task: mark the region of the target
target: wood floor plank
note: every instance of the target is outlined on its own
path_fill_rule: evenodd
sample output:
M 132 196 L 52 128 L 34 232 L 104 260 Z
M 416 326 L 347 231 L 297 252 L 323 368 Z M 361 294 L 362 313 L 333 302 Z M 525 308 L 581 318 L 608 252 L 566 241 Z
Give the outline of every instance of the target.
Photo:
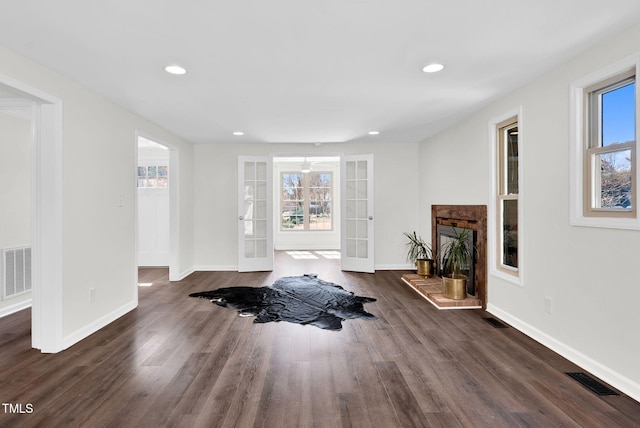
M 21 311 L 0 320 L 0 397 L 3 402 L 34 406 L 30 414 L 0 412 L 0 427 L 175 427 L 273 428 L 306 427 L 539 427 L 640 427 L 640 404 L 627 396 L 597 396 L 563 373 L 581 369 L 513 328 L 496 329 L 482 319 L 491 315 L 481 310 L 438 311 L 400 280 L 403 271 L 377 271 L 374 275 L 341 271 L 337 260 L 295 260 L 283 252 L 277 252 L 274 272 L 197 272 L 178 282 L 169 282 L 167 268 L 140 268 L 139 307 L 79 343 L 58 354 L 43 354 L 30 348 L 30 310 Z M 378 299 L 364 307 L 377 318 L 345 320 L 341 331 L 326 331 L 315 327 L 281 323 L 257 324 L 207 300 L 187 297 L 189 293 L 239 285 L 256 287 L 271 284 L 276 278 L 314 272 L 354 293 Z
M 425 416 L 422 412 L 416 398 L 407 384 L 395 362 L 391 361 L 386 362 L 376 362 L 375 365 L 387 393 L 393 406 L 396 415 L 399 421 L 400 426 L 413 427 L 428 427 Z

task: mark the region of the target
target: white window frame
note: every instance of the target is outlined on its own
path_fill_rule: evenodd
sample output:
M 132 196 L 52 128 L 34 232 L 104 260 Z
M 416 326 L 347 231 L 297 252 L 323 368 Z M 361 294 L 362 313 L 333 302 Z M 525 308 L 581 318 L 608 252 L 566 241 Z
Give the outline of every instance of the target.
M 294 170 L 284 170 L 279 172 L 278 213 L 278 232 L 287 233 L 293 233 L 310 232 L 314 233 L 327 232 L 333 232 L 335 229 L 335 221 L 333 208 L 335 207 L 334 200 L 334 196 L 335 176 L 333 172 L 329 170 L 321 170 L 304 173 Z M 310 208 L 311 201 L 310 197 L 311 189 L 309 178 L 311 174 L 328 174 L 331 178 L 331 185 L 330 189 L 332 208 L 330 220 L 331 220 L 330 229 L 309 229 L 311 215 Z M 304 178 L 302 186 L 303 194 L 303 205 L 304 229 L 290 229 L 282 227 L 282 210 L 284 202 L 282 199 L 283 181 L 284 174 L 302 174 Z
M 640 218 L 638 214 L 637 206 L 640 201 L 640 193 L 638 189 L 640 181 L 639 169 L 635 166 L 636 160 L 632 159 L 632 171 L 634 175 L 635 185 L 633 197 L 634 210 L 631 216 L 620 216 L 611 210 L 596 211 L 585 209 L 587 201 L 586 192 L 590 191 L 589 180 L 590 175 L 587 169 L 585 158 L 588 148 L 586 141 L 588 137 L 587 124 L 588 109 L 585 93 L 590 88 L 620 76 L 620 80 L 624 79 L 624 75 L 632 70 L 636 77 L 636 133 L 638 132 L 640 97 L 637 84 L 638 70 L 640 70 L 640 55 L 633 55 L 610 65 L 574 81 L 570 85 L 570 224 L 574 226 L 640 230 Z M 633 143 L 632 154 L 636 149 Z
M 523 219 L 525 197 L 523 183 L 524 170 L 523 165 L 524 154 L 526 149 L 524 143 L 525 135 L 522 108 L 521 106 L 489 121 L 489 149 L 492 175 L 491 184 L 490 203 L 488 207 L 488 244 L 489 274 L 519 286 L 524 286 L 524 267 L 525 263 L 524 250 L 525 229 Z M 502 235 L 499 225 L 501 221 L 501 213 L 497 208 L 500 201 L 499 192 L 499 170 L 501 166 L 498 152 L 499 146 L 498 133 L 505 125 L 507 121 L 517 122 L 518 130 L 518 195 L 517 199 L 518 209 L 518 268 L 504 266 L 500 257 L 502 246 Z

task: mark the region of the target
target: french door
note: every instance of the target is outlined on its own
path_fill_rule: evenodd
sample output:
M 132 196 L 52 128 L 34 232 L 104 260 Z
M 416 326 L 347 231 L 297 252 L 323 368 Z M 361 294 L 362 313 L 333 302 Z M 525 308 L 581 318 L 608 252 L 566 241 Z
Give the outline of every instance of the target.
M 342 209 L 341 222 L 341 266 L 342 270 L 374 273 L 375 269 L 374 264 L 374 205 L 373 154 L 359 155 L 343 156 L 341 160 L 341 205 Z
M 272 163 L 269 157 L 261 156 L 239 156 L 238 163 L 238 271 L 242 272 L 255 271 L 268 271 L 273 270 L 273 220 L 272 197 Z

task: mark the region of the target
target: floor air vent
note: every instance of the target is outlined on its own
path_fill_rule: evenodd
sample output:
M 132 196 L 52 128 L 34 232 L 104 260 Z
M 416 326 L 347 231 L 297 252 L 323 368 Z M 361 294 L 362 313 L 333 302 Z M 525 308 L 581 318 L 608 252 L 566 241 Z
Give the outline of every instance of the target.
M 619 395 L 619 394 L 598 381 L 587 374 L 583 372 L 566 372 L 566 374 L 574 379 L 593 392 L 599 395 Z
M 8 298 L 31 290 L 32 281 L 31 270 L 31 247 L 23 247 L 19 248 L 3 249 L 4 269 L 4 277 L 3 298 Z
M 484 318 L 485 322 L 486 321 L 494 327 L 497 328 L 507 328 L 509 327 L 505 324 L 504 324 L 495 318 L 491 317 L 487 317 L 489 318 Z

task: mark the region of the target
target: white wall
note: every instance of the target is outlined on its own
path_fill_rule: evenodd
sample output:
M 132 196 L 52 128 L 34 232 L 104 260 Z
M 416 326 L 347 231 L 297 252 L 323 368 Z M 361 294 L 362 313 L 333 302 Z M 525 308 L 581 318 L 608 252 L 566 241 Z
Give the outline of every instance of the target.
M 32 208 L 31 175 L 32 135 L 30 118 L 0 111 L 0 257 L 2 249 L 32 245 L 32 229 L 31 212 Z M 22 307 L 31 300 L 31 292 L 22 294 L 0 301 L 0 315 Z M 0 287 L 4 286 L 4 262 L 0 259 Z
M 375 180 L 375 269 L 385 269 L 407 267 L 405 259 L 405 240 L 401 232 L 417 229 L 419 224 L 418 209 L 418 144 L 397 144 L 382 141 L 378 143 L 362 144 L 326 144 L 318 147 L 310 144 L 236 144 L 196 145 L 194 150 L 195 190 L 197 197 L 195 201 L 194 233 L 195 269 L 233 270 L 237 268 L 237 155 L 268 155 L 283 156 L 294 155 L 311 156 L 315 155 L 374 154 Z
M 178 148 L 180 156 L 181 185 L 180 204 L 181 266 L 192 266 L 192 181 L 190 177 L 192 154 L 190 145 L 159 127 L 113 104 L 53 72 L 0 46 L 0 74 L 58 98 L 63 101 L 63 231 L 63 329 L 64 342 L 69 345 L 90 334 L 137 304 L 137 268 L 135 264 L 135 226 L 134 199 L 136 195 L 135 179 L 136 131 L 142 131 Z M 96 300 L 90 304 L 91 289 Z
M 521 191 L 524 205 L 523 222 L 525 259 L 520 261 L 525 276 L 523 287 L 490 276 L 488 280 L 488 310 L 640 401 L 640 332 L 640 317 L 637 304 L 640 300 L 640 285 L 637 267 L 640 250 L 640 232 L 569 226 L 569 83 L 640 50 L 640 25 L 637 25 L 498 100 L 447 131 L 424 142 L 420 147 L 421 231 L 426 234 L 430 227 L 430 205 L 435 204 L 489 204 L 490 198 L 489 121 L 522 106 L 520 133 L 522 144 L 523 180 Z M 552 314 L 545 313 L 544 297 L 552 298 Z M 451 173 L 453 165 L 461 166 L 457 173 Z

